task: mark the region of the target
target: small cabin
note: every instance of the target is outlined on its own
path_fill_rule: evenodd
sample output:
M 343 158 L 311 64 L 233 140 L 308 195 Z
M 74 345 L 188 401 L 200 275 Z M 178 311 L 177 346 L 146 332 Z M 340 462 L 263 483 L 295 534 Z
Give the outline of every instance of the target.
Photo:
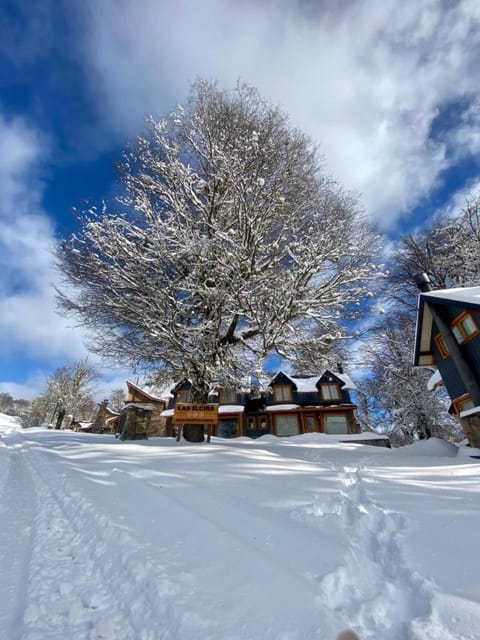
M 453 408 L 472 447 L 480 448 L 480 287 L 471 287 L 422 292 L 419 297 L 414 357 L 414 365 L 438 371 L 445 387 L 452 401 Z M 430 387 L 436 385 L 432 379 Z
M 127 395 L 125 404 L 120 413 L 117 425 L 117 433 L 124 439 L 140 439 L 150 437 L 168 435 L 165 431 L 165 421 L 162 417 L 162 413 L 165 409 L 167 405 L 168 399 L 159 396 L 155 390 L 148 388 L 142 388 L 130 381 L 127 381 Z

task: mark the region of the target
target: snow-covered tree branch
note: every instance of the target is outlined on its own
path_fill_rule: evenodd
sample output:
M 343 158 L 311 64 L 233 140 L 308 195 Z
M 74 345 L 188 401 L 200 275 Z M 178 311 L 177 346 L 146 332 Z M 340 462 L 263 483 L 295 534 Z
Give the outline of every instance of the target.
M 274 350 L 291 358 L 312 333 L 319 342 L 318 327 L 329 326 L 328 341 L 333 330 L 342 333 L 340 319 L 352 316 L 379 268 L 371 261 L 377 239 L 360 213 L 355 199 L 324 173 L 319 153 L 310 139 L 290 125 L 286 115 L 260 97 L 255 89 L 240 84 L 234 92 L 221 91 L 212 84 L 201 80 L 193 85 L 189 101 L 162 120 L 148 119 L 148 132 L 126 153 L 120 168 L 125 193 L 118 202 L 79 213 L 80 231 L 62 245 L 58 259 L 68 287 L 58 296 L 65 312 L 76 316 L 94 335 L 92 347 L 103 355 L 127 363 L 160 368 L 169 379 L 190 378 L 200 400 L 214 378 L 234 379 L 258 366 Z

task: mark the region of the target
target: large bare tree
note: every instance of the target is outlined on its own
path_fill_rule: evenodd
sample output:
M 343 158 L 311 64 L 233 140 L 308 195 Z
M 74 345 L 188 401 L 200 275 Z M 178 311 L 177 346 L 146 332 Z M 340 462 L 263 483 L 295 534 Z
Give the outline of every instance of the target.
M 94 333 L 92 347 L 105 356 L 131 364 L 157 367 L 167 380 L 190 378 L 195 401 L 205 401 L 212 380 L 221 378 L 227 384 L 262 366 L 263 360 L 274 352 L 291 359 L 312 333 L 319 342 L 323 334 L 326 344 L 343 332 L 340 319 L 352 316 L 378 269 L 371 261 L 376 238 L 359 211 L 355 198 L 345 193 L 326 173 L 314 142 L 292 126 L 282 111 L 261 98 L 255 89 L 242 84 L 229 93 L 204 80 L 193 84 L 188 102 L 159 121 L 149 118 L 147 133 L 130 148 L 119 166 L 124 191 L 117 201 L 79 213 L 80 231 L 63 243 L 58 258 L 69 287 L 59 294 L 62 307 L 69 314 L 73 314 Z

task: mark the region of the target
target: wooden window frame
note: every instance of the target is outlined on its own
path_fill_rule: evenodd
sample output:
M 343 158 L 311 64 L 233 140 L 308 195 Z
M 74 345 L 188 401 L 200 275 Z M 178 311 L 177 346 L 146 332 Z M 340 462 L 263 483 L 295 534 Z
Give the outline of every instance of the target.
M 285 384 L 281 384 L 273 386 L 273 394 L 275 402 L 281 403 L 292 402 L 293 400 L 293 390 L 291 385 Z M 288 390 L 288 398 L 285 398 L 285 390 Z M 281 398 L 279 398 L 277 394 L 281 389 Z
M 438 333 L 434 338 L 435 343 L 442 358 L 444 359 L 448 358 L 450 354 L 448 348 L 446 344 L 445 338 L 442 333 Z
M 221 389 L 220 391 L 219 389 L 219 403 L 220 405 L 225 404 L 230 404 L 232 405 L 237 403 L 237 394 L 236 390 L 232 389 L 228 389 L 228 390 Z M 225 398 L 225 394 L 232 394 L 233 396 L 233 400 L 226 400 Z
M 327 421 L 327 417 L 338 416 L 342 416 L 345 420 L 347 431 L 345 435 L 353 434 L 351 427 L 351 422 L 348 415 L 348 412 L 344 411 L 336 411 L 334 412 L 327 412 L 323 413 L 322 418 L 323 425 L 322 425 L 324 433 L 328 434 Z M 343 434 L 338 434 L 341 435 Z
M 474 404 L 470 394 L 465 394 L 461 396 L 452 401 L 456 412 L 458 416 L 464 411 L 469 409 L 474 407 L 468 407 L 467 409 L 463 408 L 463 405 L 470 403 Z
M 480 334 L 480 329 L 477 321 L 475 317 L 477 314 L 470 312 L 463 312 L 453 320 L 451 324 L 451 328 L 456 340 L 460 344 L 465 344 L 472 340 Z M 467 319 L 471 320 L 475 326 L 475 330 L 471 333 L 467 333 L 463 324 Z M 457 331 L 459 335 L 455 334 L 455 330 Z
M 176 403 L 181 404 L 187 404 L 192 402 L 191 397 L 191 390 L 189 389 L 185 389 L 183 390 L 179 390 L 176 395 Z M 182 394 L 186 394 L 189 398 L 185 400 L 182 399 Z
M 335 383 L 321 383 L 320 387 L 321 397 L 322 397 L 322 401 L 341 401 L 342 397 L 340 386 L 339 384 Z M 337 391 L 338 396 L 334 398 L 332 397 L 326 397 L 324 394 L 324 389 L 328 387 L 329 388 L 335 388 Z
M 278 437 L 292 437 L 292 435 L 297 435 L 301 434 L 301 422 L 300 417 L 298 413 L 279 413 L 274 415 L 274 435 Z M 277 423 L 278 419 L 285 418 L 283 417 L 295 418 L 296 422 L 297 430 L 295 434 L 291 434 L 281 435 L 278 434 L 278 428 Z

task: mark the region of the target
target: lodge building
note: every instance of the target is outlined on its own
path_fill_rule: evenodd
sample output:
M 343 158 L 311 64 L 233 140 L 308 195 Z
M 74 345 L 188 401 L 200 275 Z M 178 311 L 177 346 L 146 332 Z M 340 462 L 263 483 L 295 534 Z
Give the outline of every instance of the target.
M 239 390 L 213 387 L 207 402 L 218 404 L 218 424 L 213 427 L 212 435 L 224 438 L 244 436 L 255 438 L 268 434 L 284 437 L 307 433 L 357 434 L 361 431 L 355 416 L 356 405 L 352 403 L 350 393 L 355 387 L 349 376 L 327 370 L 322 375 L 312 376 L 293 376 L 279 371 L 263 390 L 255 385 L 245 386 Z M 161 412 L 164 423 L 161 435 L 170 436 L 175 435 L 172 420 L 176 404 L 190 402 L 191 383 L 185 379 L 172 389 L 168 401 L 168 407 Z

